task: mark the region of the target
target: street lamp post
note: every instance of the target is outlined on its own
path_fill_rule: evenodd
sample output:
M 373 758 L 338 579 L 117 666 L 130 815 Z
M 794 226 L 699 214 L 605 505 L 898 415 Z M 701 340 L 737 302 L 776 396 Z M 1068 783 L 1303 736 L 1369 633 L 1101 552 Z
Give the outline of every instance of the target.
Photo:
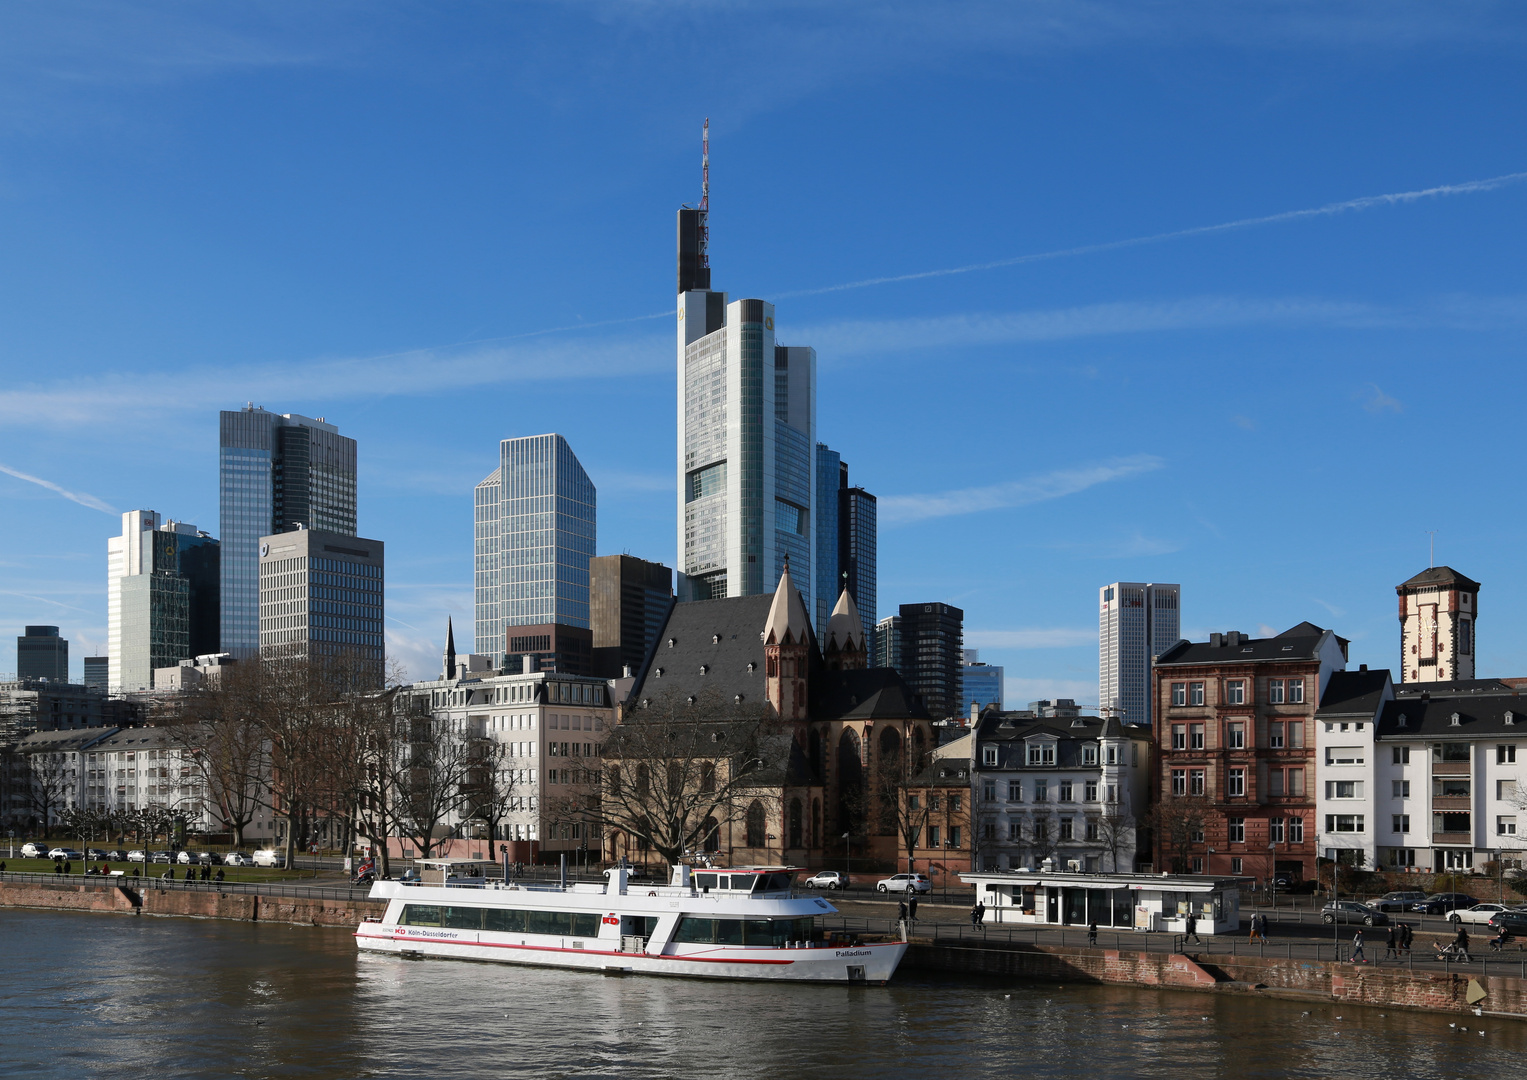
M 845 889 L 851 884 L 851 847 L 850 832 L 846 832 L 841 835 L 845 843 Z

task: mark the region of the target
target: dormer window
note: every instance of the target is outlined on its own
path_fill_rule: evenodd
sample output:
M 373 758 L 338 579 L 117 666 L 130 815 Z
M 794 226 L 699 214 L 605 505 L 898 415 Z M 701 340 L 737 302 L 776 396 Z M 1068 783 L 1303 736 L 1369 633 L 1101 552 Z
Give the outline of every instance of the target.
M 700 667 L 700 674 L 704 675 L 708 673 L 709 669 L 709 665 L 703 664 Z
M 1461 721 L 1460 714 L 1455 712 L 1450 715 L 1450 726 L 1457 727 L 1461 726 Z
M 756 662 L 749 662 L 747 665 L 747 672 L 751 673 L 755 672 L 756 668 Z
M 661 678 L 664 673 L 664 669 L 661 667 L 657 667 L 654 673 L 656 677 Z
M 1503 720 L 1505 725 L 1514 725 L 1514 716 L 1513 712 L 1508 710 L 1504 713 Z
M 667 641 L 667 646 L 671 649 L 676 646 L 676 638 L 670 637 Z
M 998 765 L 998 748 L 995 746 L 986 746 L 982 748 L 983 761 L 983 765 L 990 767 Z
M 713 634 L 712 643 L 715 644 L 720 644 L 722 639 L 720 634 Z
M 1055 744 L 1051 742 L 1037 742 L 1028 744 L 1027 759 L 1028 765 L 1055 765 Z
M 1408 718 L 1406 714 L 1402 713 L 1398 715 L 1397 726 L 1401 728 L 1404 728 L 1408 726 Z

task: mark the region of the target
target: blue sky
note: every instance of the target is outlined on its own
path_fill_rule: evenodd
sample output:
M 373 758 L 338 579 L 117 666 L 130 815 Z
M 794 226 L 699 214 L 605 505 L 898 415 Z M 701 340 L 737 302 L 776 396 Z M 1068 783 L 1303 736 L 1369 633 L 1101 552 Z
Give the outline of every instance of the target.
M 1527 12 L 1506 3 L 662 3 L 9 4 L 0 14 L 0 464 L 0 672 L 14 669 L 13 637 L 26 622 L 59 623 L 78 658 L 105 649 L 105 543 L 125 509 L 148 508 L 217 531 L 216 411 L 245 403 L 327 417 L 360 441 L 361 533 L 388 541 L 390 646 L 420 676 L 434 669 L 447 614 L 470 626 L 471 486 L 494 467 L 501 437 L 563 432 L 599 487 L 599 548 L 673 562 L 673 209 L 698 197 L 699 123 L 711 117 L 714 286 L 776 301 L 780 341 L 819 349 L 820 432 L 882 503 L 880 610 L 936 598 L 965 608 L 968 643 L 1007 668 L 1009 703 L 1056 694 L 1096 702 L 1096 587 L 1117 579 L 1182 582 L 1184 632 L 1279 630 L 1307 618 L 1352 639 L 1352 661 L 1393 667 L 1399 638 L 1393 586 L 1427 565 L 1428 530 L 1436 530 L 1437 558 L 1482 582 L 1481 674 L 1527 674 L 1522 563 L 1521 424 L 1527 159 Z

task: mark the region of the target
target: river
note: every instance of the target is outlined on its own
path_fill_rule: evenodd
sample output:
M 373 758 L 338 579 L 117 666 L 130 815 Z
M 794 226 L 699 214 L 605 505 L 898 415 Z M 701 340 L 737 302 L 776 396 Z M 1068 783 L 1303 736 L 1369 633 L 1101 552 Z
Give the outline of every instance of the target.
M 1527 1047 L 1527 1022 L 1440 1016 L 1126 988 L 931 979 L 904 972 L 887 988 L 849 988 L 622 978 L 506 966 L 359 956 L 347 931 L 280 925 L 0 909 L 0 1074 L 32 1078 L 103 1076 L 199 1077 L 740 1077 L 1032 1077 L 1050 1080 L 1133 1078 L 1461 1078 L 1515 1076 Z

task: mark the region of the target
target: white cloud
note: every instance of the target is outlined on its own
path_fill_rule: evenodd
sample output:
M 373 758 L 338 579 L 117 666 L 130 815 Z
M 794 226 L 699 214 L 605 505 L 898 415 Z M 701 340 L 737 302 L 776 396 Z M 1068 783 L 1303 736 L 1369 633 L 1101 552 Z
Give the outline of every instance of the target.
M 1055 470 L 1038 476 L 981 487 L 962 489 L 939 493 L 884 496 L 879 501 L 879 520 L 887 524 L 900 524 L 995 509 L 1023 506 L 1066 496 L 1109 481 L 1126 478 L 1161 468 L 1165 461 L 1152 455 L 1136 455 L 1092 465 Z
M 1097 644 L 1098 630 L 1085 628 L 1026 628 L 1011 630 L 991 630 L 971 629 L 965 630 L 964 639 L 966 647 L 1004 649 L 1034 649 L 1063 648 Z
M 55 483 L 20 471 L 0 463 L 0 472 L 55 492 L 63 497 L 80 505 L 109 514 L 120 513 L 109 504 L 92 495 L 70 491 Z
M 1362 397 L 1363 406 L 1365 410 L 1375 414 L 1386 412 L 1399 413 L 1403 411 L 1403 406 L 1398 400 L 1384 393 L 1376 384 L 1370 383 L 1367 390 Z

